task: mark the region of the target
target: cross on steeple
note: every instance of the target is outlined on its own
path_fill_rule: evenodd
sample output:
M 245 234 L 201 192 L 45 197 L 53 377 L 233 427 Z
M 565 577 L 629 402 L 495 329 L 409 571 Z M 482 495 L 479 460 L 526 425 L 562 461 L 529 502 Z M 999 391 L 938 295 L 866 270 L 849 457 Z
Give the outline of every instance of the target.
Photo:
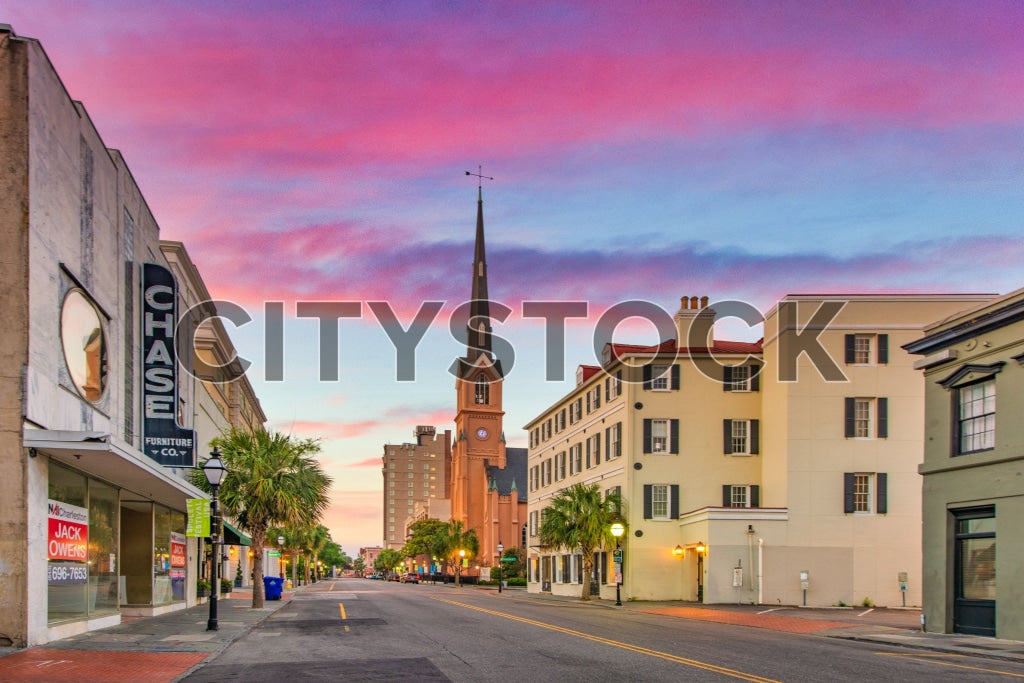
M 468 176 L 473 176 L 478 178 L 478 198 L 482 200 L 482 179 L 494 180 L 493 177 L 486 176 L 482 174 L 482 165 L 479 165 L 477 173 L 472 173 L 471 171 L 467 171 L 464 173 Z

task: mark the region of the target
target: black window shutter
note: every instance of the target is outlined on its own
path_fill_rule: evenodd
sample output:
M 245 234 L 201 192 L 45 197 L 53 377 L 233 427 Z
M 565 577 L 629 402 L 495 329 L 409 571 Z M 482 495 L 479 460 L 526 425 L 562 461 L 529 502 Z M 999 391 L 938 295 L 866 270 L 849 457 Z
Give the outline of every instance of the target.
M 671 390 L 678 390 L 680 387 L 680 369 L 679 365 L 673 364 L 671 367 Z
M 750 421 L 750 454 L 759 454 L 759 420 L 754 419 Z
M 588 414 L 592 411 L 591 398 L 591 393 L 589 390 L 586 394 L 586 411 Z
M 732 370 L 733 370 L 732 366 L 724 366 L 723 369 L 724 373 L 723 378 L 723 391 L 729 392 L 733 390 L 732 381 Z
M 876 512 L 879 514 L 887 514 L 887 473 L 878 473 L 876 476 L 877 498 L 876 503 Z
M 877 360 L 878 364 L 888 364 L 889 346 L 889 334 L 880 334 L 877 338 Z
M 674 484 L 670 486 L 670 519 L 676 519 L 679 517 L 679 485 Z
M 591 443 L 590 439 L 586 439 L 586 466 L 588 469 L 593 466 L 592 460 Z
M 729 419 L 723 419 L 723 454 L 732 454 L 732 421 Z
M 845 437 L 854 437 L 855 433 L 855 403 L 856 399 L 852 397 L 847 397 L 844 399 L 845 405 Z
M 652 434 L 651 419 L 643 419 L 643 453 L 648 454 L 652 452 Z
M 643 515 L 644 519 L 652 519 L 652 485 L 644 485 L 643 490 Z
M 670 454 L 679 454 L 679 419 L 670 419 Z
M 605 429 L 606 458 L 607 459 L 613 457 L 613 453 L 611 453 L 610 447 L 611 441 L 610 437 L 611 427 Z
M 845 360 L 846 364 L 852 364 L 855 360 L 855 335 L 851 334 L 845 334 Z
M 952 426 L 951 432 L 950 455 L 954 456 L 961 454 L 961 447 L 960 443 L 961 435 L 960 410 L 960 389 L 954 389 L 950 394 L 951 398 L 951 415 L 950 422 Z
M 763 366 L 759 364 L 755 364 L 750 367 L 751 378 L 750 381 L 750 390 L 755 392 L 760 390 L 759 383 L 760 373 Z
M 844 473 L 844 513 L 854 513 L 854 489 L 855 473 Z
M 606 377 L 604 383 L 605 398 L 606 404 L 610 399 L 610 378 Z
M 750 507 L 760 507 L 759 485 L 752 485 L 750 488 L 750 494 L 749 501 Z
M 593 437 L 594 444 L 595 460 L 595 465 L 600 464 L 601 460 L 601 436 L 599 430 Z
M 726 484 L 722 486 L 722 507 L 731 507 L 732 503 L 731 496 L 732 485 Z
M 877 399 L 877 438 L 888 438 L 888 429 L 887 425 L 888 417 L 887 398 L 881 397 Z
M 652 366 L 649 364 L 643 366 L 643 390 L 650 390 L 652 387 Z

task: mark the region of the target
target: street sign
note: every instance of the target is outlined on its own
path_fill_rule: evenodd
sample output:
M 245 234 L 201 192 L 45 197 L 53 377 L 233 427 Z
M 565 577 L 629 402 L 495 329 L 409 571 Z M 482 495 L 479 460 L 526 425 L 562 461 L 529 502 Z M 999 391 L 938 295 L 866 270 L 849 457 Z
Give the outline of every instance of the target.
M 503 557 L 499 560 L 502 562 L 516 562 L 518 558 L 512 557 Z
M 613 552 L 613 561 L 617 563 L 622 563 L 622 556 L 623 552 L 622 549 L 614 549 Z

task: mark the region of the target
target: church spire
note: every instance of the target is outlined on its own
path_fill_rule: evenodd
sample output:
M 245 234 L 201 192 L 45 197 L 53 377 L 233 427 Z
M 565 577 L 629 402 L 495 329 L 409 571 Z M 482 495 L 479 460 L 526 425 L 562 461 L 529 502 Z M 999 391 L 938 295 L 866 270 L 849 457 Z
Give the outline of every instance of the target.
M 466 171 L 466 175 L 478 177 L 478 200 L 473 269 L 469 318 L 467 325 L 467 351 L 462 368 L 462 377 L 467 378 L 465 373 L 483 357 L 491 361 L 500 374 L 500 364 L 494 360 L 491 339 L 492 332 L 488 290 L 483 211 L 482 186 L 482 179 L 494 180 L 483 174 L 480 166 L 477 173 Z

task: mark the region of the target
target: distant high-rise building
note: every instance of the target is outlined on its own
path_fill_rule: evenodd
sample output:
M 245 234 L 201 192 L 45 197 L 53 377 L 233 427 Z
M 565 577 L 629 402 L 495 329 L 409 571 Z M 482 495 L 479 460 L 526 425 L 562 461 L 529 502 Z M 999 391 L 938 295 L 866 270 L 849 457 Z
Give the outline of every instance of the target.
M 389 444 L 384 445 L 383 462 L 384 507 L 383 526 L 384 548 L 399 549 L 406 543 L 406 519 L 413 514 L 416 503 L 425 503 L 431 499 L 447 499 L 450 494 L 450 474 L 452 454 L 450 429 L 438 435 L 434 426 L 417 426 L 414 431 L 415 443 Z

